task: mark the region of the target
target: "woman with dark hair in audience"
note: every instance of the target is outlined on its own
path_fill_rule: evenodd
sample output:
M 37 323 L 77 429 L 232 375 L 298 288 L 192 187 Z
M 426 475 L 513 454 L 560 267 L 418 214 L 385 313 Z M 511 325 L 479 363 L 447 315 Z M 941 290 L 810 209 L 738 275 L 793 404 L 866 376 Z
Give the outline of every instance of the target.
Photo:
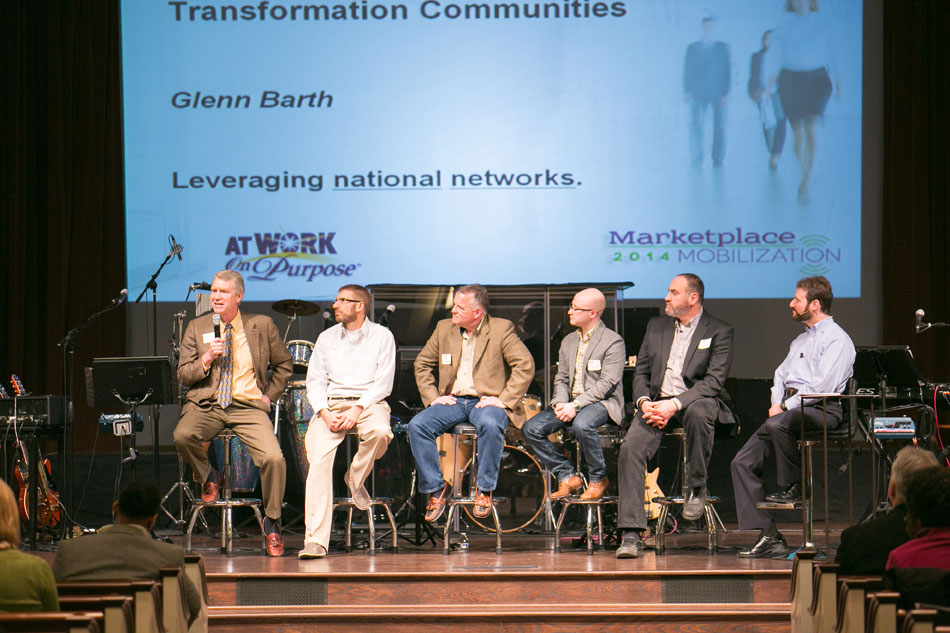
M 0 573 L 0 611 L 12 612 L 41 611 L 59 611 L 58 597 L 54 578 L 50 567 L 44 560 L 36 556 L 20 552 L 18 548 L 20 541 L 20 519 L 16 500 L 10 487 L 0 479 Z

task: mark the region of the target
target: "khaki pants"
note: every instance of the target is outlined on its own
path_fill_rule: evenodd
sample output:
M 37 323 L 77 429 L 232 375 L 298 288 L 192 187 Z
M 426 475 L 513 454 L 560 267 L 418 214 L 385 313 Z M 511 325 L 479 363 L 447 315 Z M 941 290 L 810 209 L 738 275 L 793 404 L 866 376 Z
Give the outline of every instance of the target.
M 331 432 L 318 413 L 311 419 L 305 438 L 305 443 L 309 465 L 305 497 L 305 532 L 304 543 L 316 543 L 328 550 L 332 521 L 333 489 L 332 472 L 336 449 L 346 436 L 348 432 Z M 357 488 L 361 486 L 368 477 L 376 460 L 384 455 L 393 436 L 390 423 L 390 409 L 388 403 L 380 402 L 369 407 L 362 412 L 354 427 L 359 438 L 359 446 L 346 474 L 347 479 L 352 480 Z M 332 413 L 341 414 L 354 405 L 355 401 L 330 401 L 329 409 Z
M 255 465 L 260 469 L 262 497 L 266 516 L 274 520 L 280 519 L 286 479 L 286 465 L 271 420 L 265 412 L 252 406 L 235 401 L 225 409 L 215 404 L 208 407 L 189 402 L 184 404 L 179 422 L 173 433 L 176 448 L 193 469 L 203 483 L 208 479 L 211 468 L 203 443 L 212 440 L 226 427 L 230 427 L 245 445 Z

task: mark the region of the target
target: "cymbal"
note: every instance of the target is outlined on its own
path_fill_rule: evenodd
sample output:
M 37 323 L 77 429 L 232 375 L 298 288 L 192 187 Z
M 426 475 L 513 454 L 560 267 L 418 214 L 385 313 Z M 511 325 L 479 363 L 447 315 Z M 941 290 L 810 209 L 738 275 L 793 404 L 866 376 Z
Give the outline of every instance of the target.
M 274 311 L 287 316 L 308 316 L 316 314 L 320 311 L 320 306 L 309 301 L 298 299 L 288 299 L 275 302 L 271 306 Z

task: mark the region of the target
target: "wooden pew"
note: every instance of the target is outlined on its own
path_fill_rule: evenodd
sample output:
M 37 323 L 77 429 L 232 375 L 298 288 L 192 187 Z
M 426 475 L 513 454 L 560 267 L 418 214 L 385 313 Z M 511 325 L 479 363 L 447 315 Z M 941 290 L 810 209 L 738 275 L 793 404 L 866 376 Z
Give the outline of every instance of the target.
M 206 572 L 203 560 L 201 555 L 185 553 L 185 572 L 192 582 L 198 589 L 202 597 L 203 603 L 206 605 L 210 604 Z
M 837 607 L 838 613 L 837 623 L 835 627 L 835 633 L 865 633 L 865 596 L 870 592 L 882 590 L 884 586 L 882 577 L 846 577 L 839 579 L 839 586 Z
M 61 610 L 78 612 L 101 611 L 103 615 L 102 629 L 104 633 L 134 633 L 134 614 L 132 600 L 129 596 L 115 595 L 91 596 L 60 596 L 59 602 Z
M 897 615 L 898 610 L 897 605 L 900 597 L 899 593 L 891 591 L 879 591 L 866 596 L 866 633 L 899 633 Z
M 791 633 L 812 633 L 812 620 L 809 613 L 813 600 L 813 583 L 815 551 L 801 550 L 795 553 L 791 579 Z
M 28 613 L 0 613 L 0 631 L 7 633 L 103 633 L 98 621 L 104 615 L 100 612 L 79 613 L 67 612 L 32 612 Z
M 159 570 L 161 578 L 162 592 L 162 620 L 165 627 L 166 633 L 188 633 L 189 622 L 187 599 L 182 581 L 185 573 L 180 567 L 166 567 Z
M 906 612 L 901 623 L 900 633 L 934 633 L 934 622 L 936 618 L 936 611 L 927 609 L 917 609 Z
M 86 596 L 119 595 L 133 597 L 134 625 L 135 633 L 166 633 L 161 617 L 163 612 L 160 586 L 158 582 L 146 580 L 126 581 L 111 581 L 77 581 L 57 583 L 57 588 L 61 601 L 64 596 Z
M 813 568 L 812 597 L 812 602 L 807 614 L 811 621 L 811 633 L 832 633 L 837 622 L 837 580 L 839 565 L 832 563 L 815 564 Z

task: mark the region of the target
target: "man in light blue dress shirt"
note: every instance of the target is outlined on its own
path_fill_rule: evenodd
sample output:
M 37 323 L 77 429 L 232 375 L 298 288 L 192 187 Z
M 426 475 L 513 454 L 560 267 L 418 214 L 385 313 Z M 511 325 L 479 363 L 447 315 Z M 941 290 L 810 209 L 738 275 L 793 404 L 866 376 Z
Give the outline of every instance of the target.
M 739 556 L 754 558 L 781 556 L 787 552 L 787 545 L 769 513 L 756 507 L 759 501 L 793 502 L 801 497 L 801 458 L 797 444 L 803 418 L 806 429 L 837 428 L 843 416 L 840 405 L 828 402 L 826 414 L 820 401 L 810 400 L 803 401 L 796 393 L 844 393 L 852 372 L 855 356 L 855 348 L 848 334 L 835 322 L 830 313 L 833 296 L 831 285 L 824 276 L 800 279 L 790 305 L 793 319 L 804 324 L 807 329 L 792 341 L 787 357 L 775 371 L 768 417 L 733 459 L 731 467 L 740 530 L 760 529 L 756 543 L 748 550 L 739 552 Z M 774 454 L 776 460 L 778 485 L 785 489 L 766 496 L 762 479 L 763 463 Z

